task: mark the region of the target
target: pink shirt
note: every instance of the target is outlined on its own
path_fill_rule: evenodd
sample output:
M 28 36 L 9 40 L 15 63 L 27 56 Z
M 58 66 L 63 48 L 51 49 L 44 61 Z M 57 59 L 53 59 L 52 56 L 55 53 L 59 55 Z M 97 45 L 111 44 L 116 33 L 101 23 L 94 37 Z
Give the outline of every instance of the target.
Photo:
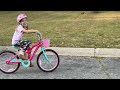
M 23 34 L 22 30 L 24 30 L 23 26 L 21 25 L 20 24 L 17 28 L 17 29 L 14 33 L 12 40 L 12 45 L 16 44 L 18 41 L 22 40 Z

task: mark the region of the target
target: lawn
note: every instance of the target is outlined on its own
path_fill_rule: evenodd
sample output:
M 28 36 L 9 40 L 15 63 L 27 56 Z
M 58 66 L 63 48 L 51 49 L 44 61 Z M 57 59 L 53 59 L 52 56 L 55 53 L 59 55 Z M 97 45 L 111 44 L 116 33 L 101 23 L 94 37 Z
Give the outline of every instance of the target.
M 17 25 L 16 20 L 17 15 L 21 13 L 24 13 L 28 15 L 29 30 L 30 29 L 35 29 L 39 30 L 42 34 L 43 38 L 49 38 L 51 41 L 51 46 L 54 47 L 69 47 L 88 48 L 120 48 L 120 12 L 118 11 L 99 11 L 98 13 L 91 11 L 0 11 L 0 46 L 7 46 L 11 45 L 11 41 L 13 33 L 14 33 L 16 25 Z M 37 38 L 35 34 L 25 34 L 23 39 L 28 39 L 32 41 L 34 44 L 37 40 Z

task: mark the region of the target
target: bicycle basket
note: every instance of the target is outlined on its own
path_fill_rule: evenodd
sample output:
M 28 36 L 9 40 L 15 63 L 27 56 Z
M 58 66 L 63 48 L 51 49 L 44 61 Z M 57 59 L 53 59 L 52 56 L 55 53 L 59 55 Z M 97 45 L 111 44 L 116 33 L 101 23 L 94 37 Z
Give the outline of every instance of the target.
M 50 39 L 44 39 L 43 41 L 43 45 L 46 49 L 47 48 L 50 46 Z

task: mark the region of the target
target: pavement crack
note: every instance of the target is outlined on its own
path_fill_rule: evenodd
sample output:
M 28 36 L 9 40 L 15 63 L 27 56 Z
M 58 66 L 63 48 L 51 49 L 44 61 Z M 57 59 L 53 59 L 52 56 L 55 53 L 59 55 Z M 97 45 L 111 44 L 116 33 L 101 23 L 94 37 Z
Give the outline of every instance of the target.
M 112 78 L 110 74 L 107 70 L 105 66 L 102 62 L 101 60 L 97 59 L 97 60 L 99 63 L 101 67 L 101 68 L 106 75 L 108 77 L 105 79 L 112 79 Z

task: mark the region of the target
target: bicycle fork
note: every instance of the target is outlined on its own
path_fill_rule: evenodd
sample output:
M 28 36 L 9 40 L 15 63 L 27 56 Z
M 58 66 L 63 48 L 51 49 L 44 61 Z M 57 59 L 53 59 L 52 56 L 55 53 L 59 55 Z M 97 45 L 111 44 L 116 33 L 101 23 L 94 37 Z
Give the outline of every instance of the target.
M 50 63 L 50 62 L 45 52 L 45 48 L 43 46 L 41 49 L 43 53 L 45 60 Z

